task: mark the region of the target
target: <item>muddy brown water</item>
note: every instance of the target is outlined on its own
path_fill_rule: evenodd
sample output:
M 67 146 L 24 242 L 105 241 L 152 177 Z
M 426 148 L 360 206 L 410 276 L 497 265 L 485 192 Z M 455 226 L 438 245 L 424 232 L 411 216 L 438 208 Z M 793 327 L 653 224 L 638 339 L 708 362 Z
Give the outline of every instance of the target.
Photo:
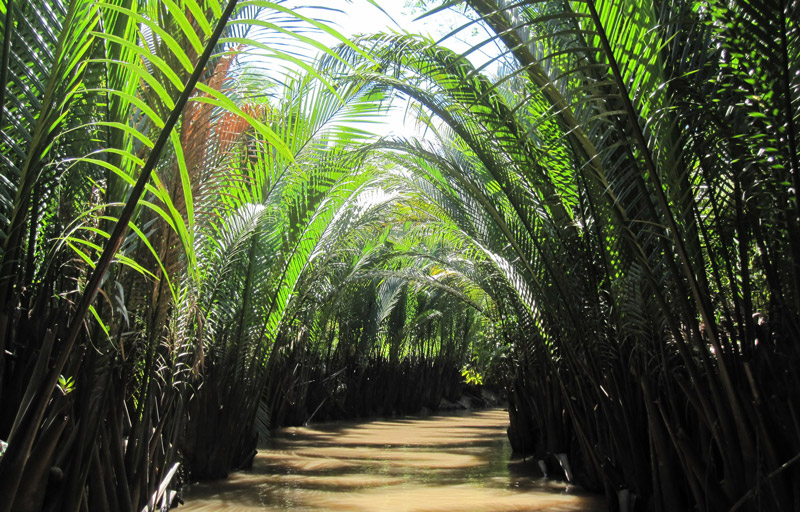
M 510 460 L 510 449 L 506 436 L 508 413 L 498 408 L 450 415 L 355 422 L 321 424 L 305 428 L 287 428 L 276 432 L 269 448 L 260 450 L 251 470 L 234 473 L 225 481 L 197 484 L 187 487 L 184 494 L 185 505 L 178 511 L 358 511 L 371 512 L 394 511 L 436 512 L 455 511 L 601 511 L 606 509 L 602 497 L 584 493 L 565 483 L 545 480 L 533 473 L 533 461 Z

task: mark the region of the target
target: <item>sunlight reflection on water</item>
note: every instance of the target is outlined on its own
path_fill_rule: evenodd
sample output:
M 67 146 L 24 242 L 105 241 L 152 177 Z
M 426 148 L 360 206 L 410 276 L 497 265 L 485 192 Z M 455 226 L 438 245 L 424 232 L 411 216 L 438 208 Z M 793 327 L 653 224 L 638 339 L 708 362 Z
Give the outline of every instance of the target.
M 260 451 L 251 471 L 233 473 L 228 480 L 194 485 L 186 489 L 184 511 L 251 511 L 290 510 L 315 512 L 348 510 L 369 512 L 406 511 L 598 511 L 605 509 L 603 498 L 582 493 L 564 483 L 545 480 L 535 475 L 532 462 L 509 461 L 510 451 L 505 432 L 508 421 L 507 412 L 494 409 L 451 415 L 376 421 L 321 424 L 306 428 L 287 428 L 276 433 L 269 449 Z

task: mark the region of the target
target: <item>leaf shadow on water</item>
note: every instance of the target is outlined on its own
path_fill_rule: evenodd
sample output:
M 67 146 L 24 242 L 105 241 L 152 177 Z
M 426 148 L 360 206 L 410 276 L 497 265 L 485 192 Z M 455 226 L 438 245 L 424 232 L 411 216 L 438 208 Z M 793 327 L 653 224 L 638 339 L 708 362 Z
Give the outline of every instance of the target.
M 277 432 L 268 447 L 257 454 L 252 470 L 235 473 L 226 481 L 198 484 L 187 490 L 185 510 L 328 510 L 416 510 L 420 511 L 479 510 L 507 511 L 518 510 L 601 510 L 603 502 L 599 497 L 581 494 L 567 484 L 543 479 L 534 461 L 512 459 L 506 436 L 507 413 L 500 409 L 456 415 L 440 415 L 423 418 L 381 419 L 359 423 L 345 422 L 287 428 Z

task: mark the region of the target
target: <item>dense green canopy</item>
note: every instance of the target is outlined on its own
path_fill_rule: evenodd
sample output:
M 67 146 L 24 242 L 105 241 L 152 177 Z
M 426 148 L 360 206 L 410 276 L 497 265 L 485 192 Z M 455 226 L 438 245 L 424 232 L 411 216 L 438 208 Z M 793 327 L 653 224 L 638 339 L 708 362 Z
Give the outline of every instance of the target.
M 443 9 L 458 9 L 466 22 L 439 41 L 406 32 L 343 37 L 324 17 L 332 5 L 302 7 L 258 0 L 31 0 L 0 0 L 0 160 L 0 406 L 1 410 L 0 510 L 152 510 L 176 481 L 181 463 L 194 478 L 218 477 L 246 463 L 268 427 L 312 419 L 413 411 L 457 395 L 465 379 L 507 389 L 513 448 L 559 466 L 565 477 L 607 494 L 610 507 L 631 510 L 790 510 L 800 500 L 800 385 L 795 369 L 800 361 L 800 2 L 722 1 L 681 2 L 508 0 L 416 3 L 434 16 Z M 377 136 L 377 121 L 399 102 L 416 118 L 417 136 Z M 460 54 L 447 42 L 464 34 L 473 48 Z M 490 61 L 476 67 L 470 57 L 484 50 Z M 339 42 L 330 48 L 316 41 L 319 34 Z

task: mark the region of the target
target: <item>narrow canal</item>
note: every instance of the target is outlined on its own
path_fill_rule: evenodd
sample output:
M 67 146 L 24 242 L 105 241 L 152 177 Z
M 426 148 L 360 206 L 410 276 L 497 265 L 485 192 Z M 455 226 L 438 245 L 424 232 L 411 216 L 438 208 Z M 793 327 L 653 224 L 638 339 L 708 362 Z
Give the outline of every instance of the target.
M 324 424 L 306 428 L 289 428 L 276 432 L 269 449 L 260 450 L 251 471 L 234 473 L 225 481 L 193 485 L 185 490 L 183 511 L 265 511 L 290 509 L 296 511 L 360 511 L 369 512 L 392 511 L 599 511 L 605 509 L 602 498 L 582 493 L 577 489 L 564 483 L 545 480 L 532 472 L 533 463 L 511 460 L 506 434 L 508 420 L 507 411 L 492 409 L 454 415 Z

